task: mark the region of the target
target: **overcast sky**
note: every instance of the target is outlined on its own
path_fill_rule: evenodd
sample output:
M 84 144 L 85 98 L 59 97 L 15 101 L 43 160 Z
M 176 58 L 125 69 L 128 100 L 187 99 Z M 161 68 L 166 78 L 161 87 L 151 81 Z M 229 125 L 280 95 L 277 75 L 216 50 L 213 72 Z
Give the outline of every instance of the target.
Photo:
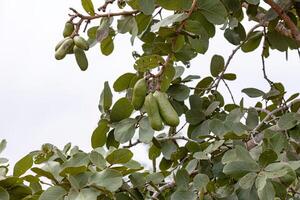
M 8 157 L 12 163 L 33 150 L 39 149 L 43 143 L 51 143 L 59 147 L 69 142 L 78 145 L 84 150 L 90 151 L 90 137 L 99 119 L 98 102 L 104 81 L 108 80 L 112 86 L 114 80 L 121 74 L 132 70 L 133 59 L 130 53 L 136 48 L 131 46 L 127 35 L 119 35 L 115 41 L 115 51 L 109 58 L 100 54 L 99 48 L 93 48 L 88 53 L 90 63 L 89 68 L 86 72 L 81 72 L 77 66 L 73 57 L 69 57 L 61 61 L 55 61 L 54 56 L 54 46 L 62 38 L 61 34 L 64 23 L 67 19 L 68 7 L 80 8 L 80 0 L 49 0 L 45 1 L 37 0 L 22 1 L 18 0 L 0 0 L 0 21 L 1 25 L 0 36 L 0 137 L 8 141 L 8 146 L 3 156 Z M 238 74 L 238 80 L 230 84 L 238 101 L 243 95 L 239 92 L 244 88 L 253 86 L 267 91 L 268 86 L 262 77 L 260 56 L 260 50 L 248 54 L 238 53 L 231 64 L 228 72 L 234 72 Z M 290 52 L 289 61 L 285 61 L 285 54 L 272 51 L 267 63 L 267 70 L 270 78 L 275 81 L 280 81 L 284 83 L 289 93 L 300 91 L 299 84 L 300 64 L 297 52 Z M 192 67 L 187 72 L 203 76 L 208 75 L 210 59 L 213 54 L 220 54 L 227 58 L 234 47 L 223 40 L 222 33 L 211 43 L 211 49 L 207 55 L 197 57 L 192 63 Z

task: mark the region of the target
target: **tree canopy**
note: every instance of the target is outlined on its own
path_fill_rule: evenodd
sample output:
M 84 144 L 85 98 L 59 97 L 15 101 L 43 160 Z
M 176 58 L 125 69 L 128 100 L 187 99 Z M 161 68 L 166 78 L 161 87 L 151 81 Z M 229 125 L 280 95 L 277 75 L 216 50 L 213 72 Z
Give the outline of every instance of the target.
M 0 200 L 124 200 L 163 199 L 180 200 L 211 200 L 215 199 L 248 200 L 300 199 L 300 104 L 299 93 L 288 96 L 283 83 L 270 80 L 265 69 L 265 60 L 273 50 L 287 54 L 291 51 L 300 54 L 300 0 L 294 0 L 147 0 L 109 0 L 103 1 L 81 0 L 85 14 L 70 7 L 69 19 L 64 25 L 63 38 L 55 48 L 55 58 L 61 60 L 68 56 L 73 56 L 82 71 L 88 70 L 88 60 L 86 51 L 100 48 L 102 54 L 108 56 L 114 51 L 114 39 L 122 34 L 130 34 L 132 46 L 137 39 L 142 43 L 141 52 L 133 51 L 134 64 L 131 72 L 120 75 L 114 83 L 105 82 L 99 101 L 100 120 L 91 137 L 92 152 L 83 152 L 79 147 L 67 144 L 62 150 L 51 144 L 43 144 L 40 150 L 32 151 L 14 165 L 12 175 L 8 171 L 9 167 L 7 158 L 0 158 Z M 237 102 L 227 83 L 235 80 L 239 76 L 229 71 L 230 63 L 238 51 L 248 53 L 255 50 L 261 51 L 261 61 L 263 77 L 269 85 L 268 91 L 250 87 L 242 90 L 249 98 L 254 98 L 258 102 L 252 106 L 244 105 L 244 99 Z M 220 55 L 211 56 L 210 68 L 211 76 L 200 77 L 200 74 L 183 76 L 184 71 L 191 66 L 190 61 L 200 54 L 206 54 L 210 43 L 216 36 L 216 31 L 221 31 L 227 43 L 235 46 L 228 59 Z M 144 161 L 133 160 L 138 145 L 144 145 L 148 151 Z M 218 89 L 221 84 L 225 85 L 233 102 L 227 103 L 224 99 L 224 92 Z M 6 141 L 0 142 L 0 154 L 5 149 Z M 114 92 L 122 95 L 119 99 L 113 98 Z M 252 27 L 245 25 L 249 20 Z M 110 6 L 114 11 L 107 11 Z

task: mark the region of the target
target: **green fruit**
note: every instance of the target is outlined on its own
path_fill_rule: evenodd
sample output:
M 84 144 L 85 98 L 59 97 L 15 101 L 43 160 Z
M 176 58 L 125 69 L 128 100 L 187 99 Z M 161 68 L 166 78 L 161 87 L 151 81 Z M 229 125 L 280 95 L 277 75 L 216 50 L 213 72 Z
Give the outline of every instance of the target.
M 62 45 L 65 40 L 70 39 L 68 38 L 64 38 L 64 39 L 57 43 L 57 45 L 55 46 L 55 50 L 56 52 L 61 45 Z
M 154 96 L 157 101 L 160 113 L 160 114 L 162 117 L 162 118 L 167 125 L 174 127 L 178 126 L 180 121 L 177 113 L 169 101 L 168 98 L 167 94 L 159 91 L 156 91 L 153 96 Z
M 161 117 L 159 113 L 159 110 L 157 102 L 152 93 L 151 93 L 147 95 L 145 99 L 144 107 L 148 115 L 150 123 L 151 126 L 154 130 L 159 131 L 163 129 L 163 126 Z
M 84 71 L 88 68 L 88 62 L 85 52 L 80 48 L 76 46 L 74 46 L 73 50 L 75 55 L 76 61 L 81 70 Z
M 145 98 L 147 94 L 147 84 L 145 78 L 138 80 L 133 89 L 132 101 L 132 104 L 136 110 L 138 110 L 143 106 L 145 99 Z
M 63 59 L 70 50 L 72 47 L 74 43 L 73 39 L 69 38 L 67 38 L 67 40 L 66 38 L 58 48 L 55 53 L 55 57 L 58 61 L 59 60 Z
M 75 36 L 74 38 L 74 42 L 76 46 L 84 50 L 88 50 L 89 49 L 89 45 L 87 41 L 83 38 L 79 36 Z
M 66 37 L 71 36 L 74 31 L 74 26 L 71 22 L 67 22 L 65 25 L 63 32 L 63 36 Z

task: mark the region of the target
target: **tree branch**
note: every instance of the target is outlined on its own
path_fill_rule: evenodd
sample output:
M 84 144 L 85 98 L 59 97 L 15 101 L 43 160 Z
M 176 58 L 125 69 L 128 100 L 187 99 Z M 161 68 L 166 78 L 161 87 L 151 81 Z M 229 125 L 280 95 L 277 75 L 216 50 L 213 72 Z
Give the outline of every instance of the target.
M 280 18 L 284 21 L 291 31 L 293 38 L 298 42 L 300 42 L 300 33 L 297 27 L 286 13 L 279 5 L 272 0 L 264 0 L 265 2 L 266 3 L 271 6 L 272 9 L 277 13 Z
M 218 87 L 220 83 L 220 82 L 223 78 L 224 75 L 226 71 L 229 66 L 230 63 L 235 55 L 242 46 L 244 44 L 248 41 L 250 34 L 258 28 L 262 26 L 261 24 L 258 24 L 256 25 L 252 28 L 249 31 L 247 35 L 245 40 L 238 46 L 234 49 L 228 58 L 223 70 L 220 75 L 216 78 L 216 82 L 215 80 L 208 89 L 208 92 L 211 91 L 212 88 L 216 88 L 216 91 Z
M 165 191 L 166 190 L 175 186 L 176 185 L 175 182 L 172 182 L 168 183 L 165 185 L 159 188 L 159 193 L 158 191 L 156 192 L 152 195 L 152 199 L 157 200 L 159 195 Z
M 246 146 L 248 150 L 249 150 L 253 148 L 263 140 L 263 133 L 261 132 L 255 135 L 255 134 L 258 130 L 258 129 L 262 127 L 266 121 L 270 119 L 268 118 L 274 117 L 276 113 L 292 108 L 290 107 L 295 104 L 300 102 L 300 99 L 296 99 L 289 104 L 278 108 L 268 113 L 266 117 L 252 130 L 253 134 L 253 135 L 252 139 L 246 142 Z

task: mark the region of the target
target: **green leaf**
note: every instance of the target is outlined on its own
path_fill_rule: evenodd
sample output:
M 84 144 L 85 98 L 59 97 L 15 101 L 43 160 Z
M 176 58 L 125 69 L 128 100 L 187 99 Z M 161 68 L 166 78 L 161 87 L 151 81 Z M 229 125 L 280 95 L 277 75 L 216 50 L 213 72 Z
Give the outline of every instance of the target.
M 210 115 L 219 107 L 220 103 L 221 102 L 215 101 L 211 103 L 208 107 L 205 112 L 205 116 L 209 116 Z
M 250 129 L 254 129 L 258 124 L 259 122 L 259 118 L 258 113 L 255 108 L 250 108 L 248 111 L 248 115 L 246 120 L 246 124 Z
M 107 137 L 106 135 L 109 130 L 108 124 L 107 120 L 100 120 L 100 123 L 99 121 L 98 126 L 94 131 L 91 138 L 91 144 L 93 149 L 104 146 L 106 142 Z
M 258 165 L 256 163 L 243 161 L 233 161 L 224 166 L 223 171 L 224 173 L 228 175 L 232 175 L 234 177 L 241 177 L 248 173 L 249 172 L 258 172 L 260 169 Z
M 92 151 L 89 156 L 90 159 L 93 164 L 98 168 L 102 170 L 106 168 L 106 162 L 103 156 L 101 155 L 103 154 L 101 154 L 96 151 Z
M 135 74 L 133 73 L 126 73 L 122 75 L 114 82 L 114 83 L 113 87 L 116 92 L 121 92 L 129 88 L 130 86 L 131 81 L 135 76 Z
M 3 200 L 9 200 L 10 199 L 9 194 L 5 189 L 0 186 L 0 199 Z
M 1 140 L 0 145 L 0 155 L 4 150 L 6 148 L 7 142 L 6 140 Z
M 118 149 L 109 154 L 106 158 L 107 162 L 109 162 L 111 164 L 123 164 L 128 162 L 132 159 L 133 155 L 133 154 L 130 150 L 126 149 Z
M 227 130 L 223 122 L 224 121 L 222 121 L 218 119 L 212 119 L 209 123 L 209 128 L 212 132 L 213 133 L 217 136 L 219 136 L 219 137 L 223 135 L 226 131 Z
M 237 77 L 236 74 L 231 73 L 227 73 L 223 75 L 223 77 L 226 81 L 227 80 L 231 81 L 236 80 Z
M 157 30 L 161 27 L 166 27 L 176 22 L 180 22 L 186 19 L 187 18 L 187 14 L 183 13 L 179 13 L 181 14 L 175 14 L 167 17 L 163 19 L 157 23 L 153 25 L 152 24 L 151 31 L 152 32 L 153 32 Z
M 124 34 L 128 32 L 132 32 L 134 28 L 134 27 L 136 24 L 135 18 L 132 16 L 122 16 L 122 18 L 118 20 L 117 29 L 118 27 L 118 32 L 122 34 Z
M 159 55 L 149 55 L 147 56 L 143 56 L 138 59 L 135 63 L 134 66 L 135 70 L 139 71 L 140 72 L 145 72 L 151 69 L 155 68 L 159 66 L 165 62 L 163 58 Z
M 167 142 L 163 142 L 162 145 L 161 151 L 165 159 L 166 159 L 170 160 L 173 153 L 175 153 L 177 151 L 177 147 L 174 143 L 173 141 L 165 141 Z
M 190 91 L 189 87 L 185 86 L 187 85 L 178 84 L 174 84 L 176 85 L 171 85 L 169 89 L 168 90 L 168 94 L 173 98 L 178 101 L 183 101 L 187 99 L 189 97 Z
M 275 191 L 273 186 L 271 182 L 269 181 L 267 181 L 263 189 L 258 189 L 258 195 L 260 199 L 261 200 L 274 200 L 275 198 Z
M 195 200 L 197 199 L 197 195 L 193 192 L 189 191 L 182 191 L 178 190 L 174 192 L 171 196 L 171 200 Z
M 297 118 L 296 119 L 297 114 L 295 113 L 287 113 L 280 117 L 280 119 L 278 121 L 278 125 L 280 129 L 285 130 L 291 129 L 291 128 L 295 127 L 298 123 L 299 122 Z
M 28 170 L 32 167 L 33 163 L 33 156 L 30 154 L 28 154 L 16 163 L 13 170 L 13 175 L 17 177 L 18 177 L 22 175 Z
M 110 108 L 112 104 L 112 93 L 108 82 L 106 81 L 104 84 L 104 88 L 100 96 L 100 98 L 99 107 L 101 112 L 107 112 Z
M 122 180 L 122 174 L 116 170 L 110 169 L 106 169 L 103 171 L 99 172 L 92 175 L 90 179 L 90 184 L 95 184 L 100 187 L 102 187 L 110 191 L 110 192 L 114 192 L 119 189 L 122 185 L 123 181 Z
M 189 186 L 190 178 L 188 173 L 185 169 L 181 169 L 177 171 L 175 178 L 176 185 L 178 190 L 188 190 Z
M 157 4 L 165 9 L 170 10 L 186 10 L 190 9 L 190 8 L 192 4 L 192 0 L 175 0 L 177 1 L 169 0 L 157 0 L 156 2 Z
M 92 0 L 81 0 L 81 3 L 85 11 L 92 16 L 96 15 L 95 14 L 94 6 Z
M 252 158 L 248 150 L 243 147 L 239 145 L 238 145 L 234 147 L 236 148 L 230 150 L 226 152 L 222 158 L 222 163 L 225 164 L 235 161 L 241 161 L 252 162 L 256 163 L 255 162 Z
M 185 36 L 183 35 L 178 35 L 175 40 L 173 47 L 174 52 L 177 52 L 181 50 L 185 44 Z
M 42 193 L 39 199 L 40 200 L 63 200 L 65 195 L 67 194 L 67 191 L 63 188 L 59 186 L 52 186 Z
M 258 89 L 254 88 L 246 88 L 241 91 L 249 96 L 249 97 L 254 98 L 260 97 L 266 94 L 262 91 Z
M 255 182 L 256 176 L 257 178 L 257 173 L 256 173 L 250 172 L 252 173 L 249 173 L 244 176 L 240 179 L 238 183 L 242 189 L 247 189 L 252 188 L 252 187 Z
M 114 49 L 114 45 L 112 37 L 109 36 L 104 39 L 102 41 L 100 46 L 102 54 L 106 56 L 110 55 L 113 51 Z
M 146 0 L 148 1 L 142 0 L 137 0 L 137 3 L 141 9 L 142 12 L 146 15 L 152 15 L 152 14 L 155 9 L 155 0 Z
M 164 177 L 162 173 L 152 173 L 146 176 L 146 178 L 147 182 L 151 182 L 155 184 L 157 184 L 161 183 L 164 179 Z
M 132 113 L 134 109 L 133 107 L 127 98 L 123 97 L 125 98 L 120 98 L 114 105 L 112 108 L 110 116 L 111 121 L 114 122 L 118 122 L 129 117 Z
M 208 21 L 214 24 L 222 24 L 224 23 L 227 16 L 227 12 L 225 7 L 224 6 L 221 1 L 217 0 L 198 0 L 198 4 L 201 12 L 206 18 Z
M 168 89 L 171 83 L 174 78 L 176 72 L 173 66 L 168 65 L 164 68 L 163 73 L 161 76 L 161 88 L 160 88 L 162 92 L 166 92 Z
M 68 200 L 97 200 L 97 196 L 101 193 L 99 192 L 95 189 L 91 188 L 83 188 L 85 189 L 81 189 L 78 193 L 78 191 L 74 191 L 74 190 L 70 192 L 68 196 Z
M 98 29 L 96 29 L 96 33 L 94 34 L 90 34 L 93 33 L 93 29 L 89 29 L 89 30 L 88 34 L 93 37 L 90 37 L 93 38 L 94 37 L 96 40 L 101 43 L 103 40 L 109 36 L 109 30 L 110 32 L 109 28 L 113 21 L 113 18 L 103 17 L 105 18 L 101 18 L 99 27 L 95 27 Z
M 242 46 L 242 51 L 246 52 L 250 52 L 255 50 L 259 45 L 262 39 L 263 33 L 260 31 L 256 31 L 252 33 L 250 33 L 249 38 Z
M 202 189 L 206 188 L 207 185 L 210 181 L 209 177 L 205 174 L 197 174 L 193 179 L 194 188 L 199 191 L 203 190 Z
M 198 124 L 202 121 L 205 120 L 205 115 L 204 113 L 197 110 L 189 110 L 185 113 L 186 117 L 186 121 L 191 124 L 194 125 Z
M 223 57 L 219 55 L 214 55 L 212 58 L 210 66 L 210 68 L 212 76 L 216 77 L 224 70 L 225 62 Z
M 115 128 L 114 133 L 115 139 L 122 144 L 127 142 L 133 138 L 135 131 L 135 127 L 136 121 L 137 120 L 133 119 L 128 118 L 130 119 L 125 119 L 118 123 L 112 125 L 113 128 Z
M 149 119 L 147 118 L 143 118 L 139 123 L 139 141 L 144 142 L 142 143 L 147 143 L 147 144 L 151 142 L 155 132 L 151 127 L 149 121 Z
M 138 162 L 134 160 L 130 160 L 129 162 L 123 164 L 123 166 L 128 168 L 131 169 L 138 170 L 143 169 L 142 165 Z
M 263 151 L 259 157 L 259 163 L 263 166 L 265 166 L 271 163 L 276 161 L 278 157 L 276 153 L 276 151 L 275 153 L 272 149 L 268 149 L 264 151 Z

